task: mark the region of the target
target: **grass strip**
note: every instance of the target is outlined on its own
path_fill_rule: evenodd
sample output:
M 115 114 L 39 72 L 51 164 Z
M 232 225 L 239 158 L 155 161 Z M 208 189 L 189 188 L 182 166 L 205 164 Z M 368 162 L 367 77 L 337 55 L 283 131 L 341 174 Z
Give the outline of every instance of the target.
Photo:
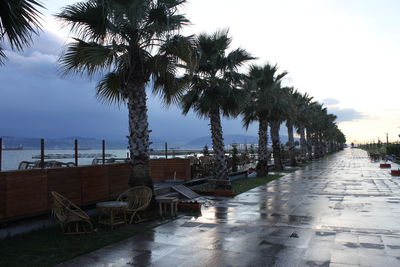
M 297 163 L 297 167 L 303 167 L 311 165 L 313 162 L 311 161 L 307 161 L 305 162 Z
M 285 173 L 291 173 L 296 171 L 300 169 L 298 168 L 292 168 L 288 169 L 285 169 L 277 172 L 283 173 L 287 174 Z
M 67 236 L 62 234 L 59 227 L 54 227 L 46 229 L 42 229 L 32 232 L 15 236 L 0 240 L 0 266 L 53 266 L 73 258 L 90 252 L 105 246 L 128 238 L 151 229 L 162 224 L 169 222 L 168 220 L 161 223 L 158 222 L 151 224 L 128 225 L 124 227 L 118 227 L 112 230 L 108 227 L 100 227 L 98 231 L 91 234 L 81 235 L 73 235 Z
M 283 176 L 284 175 L 269 175 L 265 177 L 254 177 L 242 178 L 232 181 L 232 188 L 239 194 L 247 191 L 258 186 L 263 185 L 271 181 L 279 178 Z

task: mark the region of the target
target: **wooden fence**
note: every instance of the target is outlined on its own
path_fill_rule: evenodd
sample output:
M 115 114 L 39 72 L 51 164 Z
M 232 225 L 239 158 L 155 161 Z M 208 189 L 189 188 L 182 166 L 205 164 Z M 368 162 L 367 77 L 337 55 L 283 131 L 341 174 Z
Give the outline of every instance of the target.
M 129 187 L 128 183 L 131 171 L 130 167 L 124 163 L 118 164 L 98 165 L 64 168 L 27 170 L 0 172 L 0 220 L 10 218 L 41 213 L 51 210 L 53 201 L 50 192 L 55 191 L 63 195 L 78 205 L 94 203 L 100 201 L 114 198 Z M 176 172 L 176 178 L 187 180 L 190 179 L 190 161 L 187 159 L 152 159 L 150 162 L 150 175 L 154 182 L 160 182 L 174 177 L 174 172 Z

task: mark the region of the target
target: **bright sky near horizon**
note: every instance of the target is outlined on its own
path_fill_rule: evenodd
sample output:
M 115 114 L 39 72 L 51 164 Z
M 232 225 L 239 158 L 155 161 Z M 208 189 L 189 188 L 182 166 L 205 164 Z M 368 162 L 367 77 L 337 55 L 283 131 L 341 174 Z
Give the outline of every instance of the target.
M 400 97 L 397 73 L 400 69 L 400 1 L 394 0 L 249 0 L 244 2 L 235 0 L 192 0 L 186 4 L 183 11 L 193 24 L 183 31 L 187 34 L 193 34 L 201 32 L 213 32 L 218 29 L 229 28 L 233 41 L 232 48 L 239 46 L 246 49 L 259 59 L 255 62 L 261 64 L 267 62 L 278 63 L 280 69 L 289 71 L 289 78 L 285 81 L 302 92 L 307 92 L 317 100 L 324 103 L 328 107 L 328 111 L 338 116 L 339 126 L 346 136 L 348 142 L 366 142 L 379 139 L 385 140 L 388 132 L 390 141 L 398 141 L 400 132 Z M 17 71 L 26 73 L 24 86 L 41 87 L 34 82 L 44 82 L 48 74 L 38 72 L 48 70 L 46 63 L 54 65 L 62 42 L 68 35 L 67 30 L 61 30 L 61 25 L 50 16 L 59 12 L 61 7 L 78 1 L 68 1 L 64 0 L 52 1 L 41 1 L 49 9 L 43 12 L 46 16 L 44 27 L 48 33 L 40 37 L 33 47 L 22 55 L 12 52 L 7 53 L 9 59 L 4 67 L 10 69 L 0 73 L 0 86 L 7 85 L 11 88 L 22 76 L 14 76 Z M 53 86 L 61 88 L 74 86 L 90 91 L 87 95 L 93 94 L 94 81 L 76 81 L 71 79 L 67 81 L 49 82 L 49 86 Z M 162 110 L 156 100 L 150 100 L 149 109 L 159 111 L 157 119 L 153 119 L 153 125 L 161 123 L 172 116 L 182 116 L 176 108 L 166 112 Z M 5 99 L 20 99 L 22 93 L 15 89 L 10 89 L 5 96 L 0 93 L 0 105 L 7 104 Z M 74 101 L 64 91 L 65 97 L 60 97 L 61 92 L 53 92 L 54 99 L 48 101 Z M 235 132 L 234 127 L 240 127 L 240 123 L 227 122 L 225 132 L 238 133 L 244 130 L 239 129 Z M 181 123 L 193 123 L 195 116 L 185 119 L 179 119 Z M 7 127 L 4 135 L 11 135 L 17 127 Z M 29 81 L 31 74 L 39 75 L 42 79 Z M 95 99 L 91 98 L 81 105 L 94 105 Z M 201 127 L 208 131 L 206 122 L 201 122 Z M 171 129 L 168 125 L 158 130 L 167 131 Z M 109 109 L 96 107 L 96 112 Z M 116 116 L 108 118 L 110 123 L 115 120 Z M 94 127 L 97 131 L 101 131 L 102 127 Z M 50 47 L 51 43 L 60 47 Z M 254 127 L 251 133 L 257 134 Z M 90 131 L 83 133 L 90 136 Z

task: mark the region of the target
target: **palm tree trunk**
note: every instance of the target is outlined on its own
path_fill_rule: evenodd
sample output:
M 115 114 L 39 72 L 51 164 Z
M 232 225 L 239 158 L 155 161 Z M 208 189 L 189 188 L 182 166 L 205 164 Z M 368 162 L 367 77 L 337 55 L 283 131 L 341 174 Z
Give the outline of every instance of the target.
M 307 145 L 307 151 L 308 159 L 311 160 L 313 159 L 312 148 L 313 147 L 312 143 L 312 139 L 311 130 L 310 132 L 308 128 L 306 131 Z
M 333 153 L 333 141 L 329 141 L 328 144 L 328 152 L 329 154 Z
M 288 150 L 290 162 L 290 166 L 296 166 L 295 151 L 294 136 L 293 129 L 293 125 L 291 122 L 287 122 L 286 125 L 288 129 L 288 140 L 289 150 Z
M 317 134 L 315 134 L 313 138 L 314 148 L 314 158 L 320 158 L 321 156 L 321 150 L 320 146 L 319 135 Z
M 153 189 L 153 183 L 150 177 L 149 170 L 149 135 L 148 124 L 147 107 L 146 102 L 147 98 L 145 88 L 145 83 L 138 85 L 128 85 L 128 104 L 127 102 L 129 121 L 129 134 L 128 138 L 129 142 L 130 160 L 130 164 L 132 169 L 132 173 L 129 182 L 130 186 L 143 185 L 148 186 Z
M 219 108 L 218 110 L 210 113 L 210 123 L 213 147 L 216 164 L 215 169 L 215 179 L 222 181 L 229 181 L 229 174 L 227 166 L 227 162 L 224 150 L 223 138 L 222 125 L 221 127 L 220 113 Z M 224 185 L 221 182 L 220 185 Z
M 322 139 L 322 154 L 324 157 L 327 153 L 327 147 L 328 147 L 327 143 L 325 139 Z
M 275 121 L 271 122 L 271 130 L 270 128 L 271 133 L 272 145 L 273 150 L 273 154 L 275 170 L 283 170 L 282 161 L 281 163 L 280 144 L 279 136 L 280 122 L 278 121 Z
M 268 133 L 268 122 L 265 120 L 259 120 L 259 128 L 258 132 L 259 136 L 258 145 L 258 161 L 256 169 L 257 171 L 257 176 L 262 177 L 267 176 L 268 174 L 268 153 L 267 149 Z
M 307 145 L 305 137 L 305 128 L 304 126 L 300 126 L 299 128 L 300 136 L 300 144 L 301 152 L 301 156 L 304 160 L 306 158 L 307 150 Z
M 323 157 L 325 153 L 324 150 L 324 145 L 323 141 L 322 136 L 321 134 L 317 134 L 317 138 L 318 150 L 319 157 Z

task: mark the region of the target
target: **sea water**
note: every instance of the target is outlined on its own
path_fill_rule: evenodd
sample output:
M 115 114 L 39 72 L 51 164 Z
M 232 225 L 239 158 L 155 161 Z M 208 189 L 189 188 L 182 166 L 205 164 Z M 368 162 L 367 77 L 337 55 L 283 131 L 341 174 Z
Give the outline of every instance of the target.
M 40 160 L 40 150 L 2 150 L 2 171 L 17 170 L 19 165 L 23 161 L 34 162 Z M 129 154 L 129 150 L 125 149 L 110 149 L 105 151 L 106 154 L 110 154 L 113 156 L 105 158 L 108 158 L 126 159 Z M 50 154 L 70 155 L 74 155 L 74 150 L 45 150 L 45 155 Z M 78 154 L 91 154 L 96 155 L 98 159 L 102 159 L 102 150 L 92 149 L 94 150 L 84 150 L 78 151 Z M 78 166 L 92 165 L 94 157 L 84 158 L 78 158 Z M 71 158 L 60 158 L 52 159 L 54 158 L 46 159 L 45 157 L 45 161 L 57 161 L 66 163 L 71 162 L 75 162 L 74 156 Z M 168 158 L 174 157 L 183 158 L 188 155 L 173 155 L 174 153 L 168 154 Z M 151 155 L 150 158 L 165 158 L 165 155 Z
M 24 161 L 33 162 L 39 160 L 33 156 L 40 156 L 40 150 L 3 150 L 2 153 L 2 171 L 13 170 L 17 170 L 20 162 Z M 128 154 L 128 150 L 124 149 L 118 150 L 106 150 L 106 154 L 112 154 L 114 158 L 126 158 Z M 45 150 L 45 154 L 63 154 L 74 155 L 74 150 Z M 78 166 L 91 165 L 94 157 L 90 158 L 78 158 Z M 79 154 L 90 154 L 99 155 L 98 159 L 102 157 L 101 156 L 102 150 L 86 150 L 78 151 Z M 45 159 L 45 161 L 49 161 L 53 160 L 63 162 L 65 163 L 70 162 L 75 162 L 75 160 L 72 156 L 72 158 L 52 159 Z

